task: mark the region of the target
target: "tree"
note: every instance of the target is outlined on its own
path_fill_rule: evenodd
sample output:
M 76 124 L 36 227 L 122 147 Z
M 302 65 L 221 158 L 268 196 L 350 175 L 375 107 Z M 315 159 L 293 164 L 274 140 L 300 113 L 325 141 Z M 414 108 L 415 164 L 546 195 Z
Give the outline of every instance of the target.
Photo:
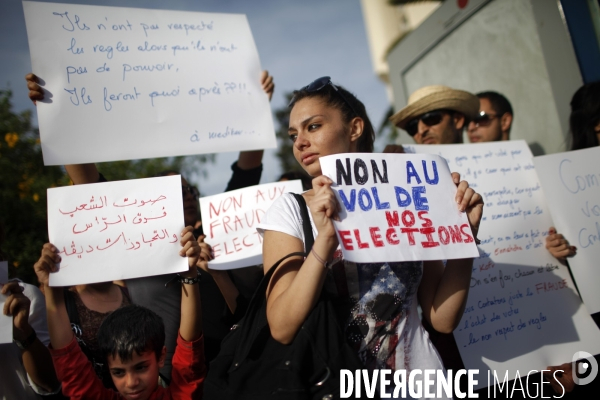
M 43 244 L 48 242 L 47 227 L 47 188 L 69 185 L 70 180 L 61 166 L 44 166 L 38 130 L 32 127 L 31 120 L 32 114 L 31 109 L 18 113 L 12 112 L 11 92 L 7 90 L 0 90 L 0 249 L 9 262 L 9 275 L 30 283 L 37 282 L 33 269 L 33 265 L 39 257 Z M 187 173 L 209 160 L 214 160 L 213 154 L 188 157 L 177 157 L 137 160 L 129 160 L 98 164 L 98 168 L 108 180 L 119 180 L 152 177 L 165 170 L 175 170 Z
M 301 167 L 293 156 L 293 143 L 290 139 L 288 133 L 289 120 L 290 116 L 290 108 L 286 106 L 275 110 L 275 116 L 277 123 L 276 135 L 278 144 L 278 149 L 276 155 L 279 159 L 282 172 L 298 171 L 303 171 Z M 292 100 L 292 93 L 284 93 L 287 105 Z
M 17 114 L 12 112 L 11 91 L 0 90 L 0 223 L 3 227 L 4 235 L 4 242 L 0 244 L 2 251 L 9 262 L 9 274 L 13 277 L 17 277 L 27 282 L 36 282 L 32 266 L 38 259 L 43 244 L 48 241 L 47 232 L 46 189 L 68 184 L 68 178 L 61 167 L 54 166 L 44 167 L 38 131 L 31 126 L 31 111 L 27 110 Z

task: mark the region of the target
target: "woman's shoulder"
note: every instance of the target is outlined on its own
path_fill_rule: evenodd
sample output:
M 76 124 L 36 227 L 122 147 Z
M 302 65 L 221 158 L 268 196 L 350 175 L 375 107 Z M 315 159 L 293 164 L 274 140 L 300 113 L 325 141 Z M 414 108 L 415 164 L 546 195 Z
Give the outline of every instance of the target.
M 302 237 L 301 232 L 302 220 L 299 205 L 296 199 L 292 193 L 284 193 L 279 198 L 274 201 L 267 211 L 257 228 L 258 232 L 262 234 L 267 230 L 278 231 L 297 237 Z

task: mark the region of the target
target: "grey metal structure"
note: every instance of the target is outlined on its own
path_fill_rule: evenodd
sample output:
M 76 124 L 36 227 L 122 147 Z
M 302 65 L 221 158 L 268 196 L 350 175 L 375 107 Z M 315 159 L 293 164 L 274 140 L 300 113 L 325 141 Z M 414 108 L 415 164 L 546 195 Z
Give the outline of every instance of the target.
M 388 55 L 388 61 L 396 111 L 405 106 L 410 93 L 424 85 L 441 84 L 475 93 L 480 91 L 493 90 L 502 93 L 511 101 L 515 114 L 511 139 L 525 139 L 536 155 L 566 151 L 568 129 L 569 103 L 573 94 L 583 83 L 576 57 L 558 0 L 482 0 L 456 1 L 450 0 L 445 2 L 416 29 L 397 45 Z M 412 139 L 402 130 L 399 143 L 413 143 Z M 459 8 L 459 3 L 466 3 L 463 9 Z

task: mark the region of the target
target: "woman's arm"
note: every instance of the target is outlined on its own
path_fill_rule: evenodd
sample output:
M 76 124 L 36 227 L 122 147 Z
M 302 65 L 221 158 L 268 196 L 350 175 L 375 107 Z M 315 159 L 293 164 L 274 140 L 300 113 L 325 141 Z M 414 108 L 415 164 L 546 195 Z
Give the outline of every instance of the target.
M 180 334 L 183 339 L 190 342 L 199 338 L 202 334 L 202 313 L 200 292 L 198 283 L 190 284 L 182 283 L 181 317 L 180 324 Z M 182 248 L 179 252 L 180 256 L 188 258 L 188 263 L 189 267 L 188 271 L 180 273 L 181 277 L 193 279 L 198 277 L 197 264 L 198 258 L 200 254 L 200 247 L 193 235 L 193 228 L 187 225 L 182 232 L 180 241 Z
M 313 180 L 313 190 L 314 196 L 309 196 L 308 203 L 318 233 L 311 252 L 305 260 L 298 257 L 291 258 L 283 262 L 272 276 L 267 293 L 267 317 L 273 338 L 282 343 L 287 344 L 291 342 L 311 311 L 320 295 L 327 269 L 319 259 L 330 260 L 338 245 L 337 237 L 333 226 L 332 219 L 336 214 L 338 206 L 335 196 L 330 187 L 332 181 L 323 175 Z M 300 239 L 281 232 L 271 231 L 266 231 L 264 235 L 263 250 L 263 262 L 266 273 L 275 262 L 292 252 L 304 252 L 304 245 Z
M 424 262 L 423 275 L 418 293 L 419 301 L 425 317 L 435 330 L 442 333 L 451 333 L 459 323 L 465 308 L 471 277 L 473 258 L 461 259 L 448 260 L 445 268 L 441 261 L 434 261 Z M 455 199 L 458 205 L 459 210 L 466 213 L 474 236 L 476 239 L 484 204 L 481 196 L 468 186 L 467 181 L 462 181 L 458 185 Z M 459 179 L 458 175 L 453 175 L 456 183 Z

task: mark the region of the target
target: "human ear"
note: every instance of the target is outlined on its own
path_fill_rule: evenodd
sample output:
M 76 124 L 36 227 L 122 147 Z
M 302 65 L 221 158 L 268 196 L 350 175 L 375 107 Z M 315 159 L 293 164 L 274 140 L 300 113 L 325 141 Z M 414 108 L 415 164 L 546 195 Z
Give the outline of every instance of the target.
M 364 130 L 364 121 L 363 119 L 359 117 L 354 117 L 350 122 L 350 138 L 351 142 L 355 142 L 356 143 L 361 136 Z
M 455 128 L 459 131 L 462 131 L 465 125 L 465 117 L 463 114 L 459 113 L 454 113 L 453 116 L 453 120 Z
M 513 115 L 507 112 L 502 115 L 500 122 L 502 133 L 502 139 L 504 140 L 508 140 L 509 131 L 512 123 L 513 117 Z
M 160 356 L 157 362 L 159 368 L 161 368 L 164 366 L 166 357 L 166 346 L 163 346 Z

